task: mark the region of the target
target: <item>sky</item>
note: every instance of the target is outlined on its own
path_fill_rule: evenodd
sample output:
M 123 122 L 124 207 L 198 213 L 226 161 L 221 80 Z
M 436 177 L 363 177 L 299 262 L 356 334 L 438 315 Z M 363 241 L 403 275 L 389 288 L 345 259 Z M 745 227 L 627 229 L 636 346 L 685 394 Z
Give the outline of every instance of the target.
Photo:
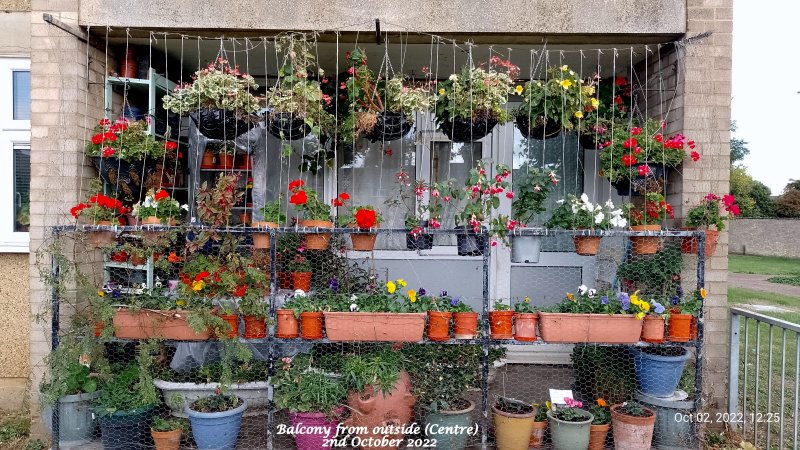
M 800 109 L 800 53 L 796 39 L 800 23 L 800 0 L 734 0 L 732 79 L 732 119 L 736 121 L 738 129 L 734 136 L 747 141 L 750 154 L 744 161 L 750 175 L 767 185 L 774 195 L 780 194 L 790 178 L 800 179 L 800 124 L 797 120 Z

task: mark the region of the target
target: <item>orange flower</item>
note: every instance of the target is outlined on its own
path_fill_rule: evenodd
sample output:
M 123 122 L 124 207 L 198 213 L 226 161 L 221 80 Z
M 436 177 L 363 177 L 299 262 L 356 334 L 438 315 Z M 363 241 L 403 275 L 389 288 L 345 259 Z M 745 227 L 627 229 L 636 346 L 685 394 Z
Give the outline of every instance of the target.
M 182 258 L 180 258 L 174 251 L 169 254 L 168 258 L 167 258 L 170 263 L 174 263 L 181 262 Z
M 607 402 L 602 398 L 598 398 L 597 400 L 597 404 L 601 407 L 605 407 L 607 406 Z

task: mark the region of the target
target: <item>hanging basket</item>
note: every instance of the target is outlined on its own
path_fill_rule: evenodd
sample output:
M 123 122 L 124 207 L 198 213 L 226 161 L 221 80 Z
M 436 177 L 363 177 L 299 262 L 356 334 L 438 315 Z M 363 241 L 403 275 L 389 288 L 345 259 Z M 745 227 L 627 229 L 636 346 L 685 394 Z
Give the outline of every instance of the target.
M 267 128 L 270 133 L 277 138 L 290 141 L 302 139 L 311 133 L 311 128 L 306 124 L 304 119 L 293 114 L 282 112 L 270 114 L 267 124 Z
M 197 111 L 190 114 L 191 119 L 196 125 L 201 134 L 210 139 L 221 140 L 230 140 L 250 130 L 253 126 L 252 122 L 245 120 L 240 120 L 235 111 L 216 109 L 201 108 Z
M 541 140 L 548 139 L 558 136 L 562 130 L 561 124 L 558 121 L 543 119 L 544 124 L 531 127 L 530 117 L 523 115 L 516 116 L 515 122 L 522 135 L 530 139 L 537 139 Z
M 452 142 L 473 142 L 481 139 L 491 132 L 498 122 L 496 119 L 487 117 L 470 120 L 458 118 L 448 121 L 443 121 L 439 122 L 439 128 Z
M 124 198 L 133 202 L 139 201 L 141 195 L 143 194 L 142 183 L 146 176 L 153 171 L 154 166 L 147 159 L 131 162 L 124 161 L 112 156 L 113 157 L 92 157 L 92 162 L 97 169 L 101 179 L 110 185 L 115 191 L 123 193 Z
M 597 139 L 595 134 L 579 134 L 579 142 L 582 148 L 588 150 L 597 150 L 599 146 L 599 143 Z
M 412 124 L 406 120 L 402 113 L 384 111 L 377 115 L 377 120 L 373 128 L 369 133 L 365 133 L 364 137 L 368 139 L 372 142 L 387 142 L 397 140 L 403 137 L 411 130 Z
M 665 164 L 644 162 L 640 164 L 647 164 L 650 169 L 650 174 L 643 176 L 639 175 L 634 179 L 624 179 L 611 183 L 616 189 L 619 196 L 640 196 L 639 190 L 644 188 L 648 179 L 664 179 L 665 175 Z

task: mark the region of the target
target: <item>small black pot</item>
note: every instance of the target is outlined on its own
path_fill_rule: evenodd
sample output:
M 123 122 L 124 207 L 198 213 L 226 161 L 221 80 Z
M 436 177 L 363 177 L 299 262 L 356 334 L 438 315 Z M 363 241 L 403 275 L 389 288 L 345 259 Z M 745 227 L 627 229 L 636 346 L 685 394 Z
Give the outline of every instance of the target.
M 658 163 L 641 163 L 646 164 L 650 167 L 650 174 L 646 176 L 637 175 L 634 180 L 624 179 L 611 183 L 617 190 L 618 195 L 623 196 L 638 196 L 642 195 L 638 191 L 639 188 L 643 187 L 648 179 L 663 179 L 665 176 L 665 168 L 664 164 Z
M 94 165 L 97 169 L 100 177 L 114 189 L 123 194 L 121 200 L 125 200 L 126 203 L 132 202 L 134 203 L 140 200 L 140 194 L 143 194 L 142 184 L 148 174 L 154 170 L 154 164 L 149 160 L 144 160 L 129 162 L 113 157 L 98 157 L 91 158 Z
M 552 138 L 558 136 L 562 130 L 561 124 L 554 120 L 546 120 L 544 125 L 538 125 L 531 128 L 530 119 L 527 115 L 518 115 L 515 120 L 516 126 L 525 137 L 532 139 L 540 139 L 540 140 Z
M 101 430 L 103 448 L 107 450 L 134 450 L 144 448 L 149 448 L 148 445 L 152 442 L 149 431 L 153 407 L 148 407 L 130 411 L 118 411 L 110 415 L 98 418 Z
M 589 150 L 594 150 L 598 149 L 599 145 L 599 141 L 596 140 L 594 134 L 579 134 L 579 142 L 582 148 Z
M 428 250 L 432 249 L 433 245 L 433 235 L 423 233 L 416 236 L 416 237 L 410 232 L 406 234 L 406 245 L 407 249 L 412 250 Z M 427 227 L 429 221 L 420 221 L 419 224 L 420 227 Z
M 275 113 L 269 116 L 267 123 L 267 129 L 272 135 L 280 139 L 289 140 L 296 140 L 303 139 L 311 132 L 311 128 L 307 125 L 303 119 L 289 113 Z
M 387 142 L 397 140 L 406 135 L 411 129 L 411 123 L 407 122 L 403 114 L 395 112 L 382 112 L 377 115 L 377 121 L 371 132 L 363 134 L 368 139 L 372 142 Z
M 451 121 L 445 121 L 439 122 L 439 128 L 452 142 L 471 142 L 479 140 L 488 135 L 497 124 L 497 120 L 490 118 L 480 118 L 472 120 L 457 118 Z
M 486 247 L 488 236 L 484 234 L 479 234 L 473 231 L 471 227 L 466 226 L 464 227 L 460 227 L 460 232 L 457 237 L 458 256 L 479 256 L 484 254 L 484 250 Z
M 197 111 L 189 115 L 197 126 L 201 134 L 211 139 L 220 140 L 230 140 L 240 135 L 249 131 L 253 126 L 252 122 L 238 119 L 235 111 L 231 111 L 220 109 L 214 109 L 202 108 Z

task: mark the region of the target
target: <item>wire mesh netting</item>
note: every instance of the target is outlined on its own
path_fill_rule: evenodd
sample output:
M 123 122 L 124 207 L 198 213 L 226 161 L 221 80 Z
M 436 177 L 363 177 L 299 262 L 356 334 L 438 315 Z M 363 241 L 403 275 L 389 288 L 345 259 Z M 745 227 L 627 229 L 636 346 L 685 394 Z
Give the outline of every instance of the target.
M 492 259 L 509 256 L 509 249 L 462 230 L 422 230 L 446 242 L 478 239 L 467 256 L 437 256 L 434 250 L 357 250 L 360 237 L 379 237 L 391 249 L 419 242 L 405 229 L 282 228 L 276 229 L 136 226 L 57 229 L 42 257 L 44 274 L 53 282 L 53 351 L 48 359 L 50 374 L 40 389 L 46 404 L 59 400 L 59 408 L 46 410 L 57 448 L 236 448 L 240 449 L 409 448 L 587 448 L 610 448 L 641 437 L 631 416 L 649 422 L 653 446 L 694 448 L 697 432 L 691 416 L 700 403 L 702 322 L 689 309 L 702 305 L 702 263 L 688 246 L 701 235 L 690 232 L 580 232 L 530 229 L 512 234 L 512 241 L 534 238 L 542 241 L 537 261 L 497 267 Z M 599 238 L 596 256 L 579 249 L 581 239 Z M 654 240 L 652 248 L 642 245 L 641 238 Z

